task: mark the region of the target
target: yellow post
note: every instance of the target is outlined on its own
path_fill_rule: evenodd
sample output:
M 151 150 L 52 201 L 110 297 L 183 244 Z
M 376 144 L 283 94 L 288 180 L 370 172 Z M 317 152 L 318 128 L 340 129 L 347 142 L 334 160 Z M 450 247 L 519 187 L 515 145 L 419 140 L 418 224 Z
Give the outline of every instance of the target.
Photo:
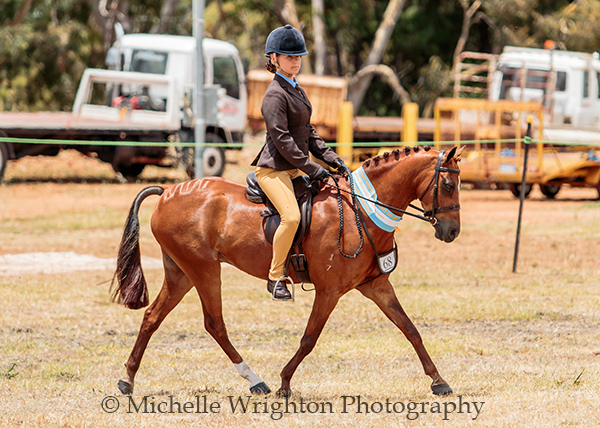
M 351 167 L 353 150 L 352 144 L 353 142 L 353 130 L 352 126 L 353 118 L 353 106 L 352 102 L 347 101 L 342 103 L 340 110 L 340 116 L 337 128 L 337 140 L 338 144 L 337 151 L 338 155 L 343 159 L 346 164 Z
M 404 121 L 404 125 L 402 133 L 402 142 L 407 144 L 410 143 L 416 143 L 418 140 L 418 131 L 417 127 L 418 115 L 418 104 L 414 103 L 406 103 L 402 108 L 402 117 Z

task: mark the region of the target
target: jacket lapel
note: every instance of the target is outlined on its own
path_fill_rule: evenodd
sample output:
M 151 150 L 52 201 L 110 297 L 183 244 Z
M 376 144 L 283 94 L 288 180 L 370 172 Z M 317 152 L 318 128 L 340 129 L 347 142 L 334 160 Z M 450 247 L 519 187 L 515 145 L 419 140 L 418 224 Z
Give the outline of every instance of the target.
M 284 79 L 277 75 L 274 76 L 279 82 L 281 87 L 285 90 L 293 97 L 299 99 L 306 104 L 312 112 L 312 106 L 304 91 L 300 86 L 300 91 L 302 91 L 302 96 L 296 88 L 292 87 L 292 85 Z

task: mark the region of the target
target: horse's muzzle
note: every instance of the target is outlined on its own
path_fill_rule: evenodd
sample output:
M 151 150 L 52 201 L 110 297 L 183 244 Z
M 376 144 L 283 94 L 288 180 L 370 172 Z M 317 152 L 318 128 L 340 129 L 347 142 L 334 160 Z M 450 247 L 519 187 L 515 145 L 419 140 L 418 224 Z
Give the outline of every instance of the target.
M 438 222 L 434 225 L 435 229 L 435 237 L 438 239 L 447 243 L 453 242 L 458 236 L 460 233 L 460 224 L 455 222 Z

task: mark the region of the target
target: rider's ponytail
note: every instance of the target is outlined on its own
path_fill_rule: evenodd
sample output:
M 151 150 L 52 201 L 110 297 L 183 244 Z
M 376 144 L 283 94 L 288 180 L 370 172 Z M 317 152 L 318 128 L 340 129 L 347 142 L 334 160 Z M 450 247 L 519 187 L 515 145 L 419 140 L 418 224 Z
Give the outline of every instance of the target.
M 271 58 L 269 57 L 266 64 L 265 65 L 266 70 L 267 70 L 272 73 L 275 74 L 277 70 L 276 66 L 272 63 Z

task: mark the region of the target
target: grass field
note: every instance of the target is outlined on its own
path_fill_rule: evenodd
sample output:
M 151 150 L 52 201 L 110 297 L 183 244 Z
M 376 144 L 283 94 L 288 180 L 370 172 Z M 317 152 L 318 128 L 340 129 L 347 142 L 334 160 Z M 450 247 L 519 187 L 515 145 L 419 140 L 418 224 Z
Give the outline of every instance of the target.
M 198 296 L 192 291 L 165 321 L 151 341 L 137 377 L 133 402 L 120 394 L 116 386 L 134 342 L 144 311 L 131 311 L 109 301 L 110 269 L 38 274 L 32 269 L 0 276 L 0 426 L 51 427 L 198 426 L 225 427 L 351 427 L 443 426 L 524 427 L 600 426 L 597 397 L 600 390 L 600 207 L 594 190 L 563 189 L 555 201 L 546 201 L 536 189 L 525 205 L 518 273 L 511 273 L 518 203 L 508 192 L 462 191 L 462 234 L 452 245 L 436 241 L 430 225 L 406 218 L 397 237 L 401 262 L 391 277 L 400 300 L 421 333 L 428 350 L 441 373 L 454 389 L 453 396 L 439 398 L 430 394 L 429 383 L 410 344 L 370 301 L 353 291 L 341 300 L 312 354 L 300 366 L 292 381 L 293 394 L 285 414 L 285 401 L 274 396 L 252 397 L 245 414 L 239 406 L 233 412 L 230 400 L 247 399 L 248 386 L 204 328 Z M 132 199 L 146 183 L 117 184 L 98 165 L 73 157 L 74 163 L 90 170 L 84 183 L 67 174 L 51 183 L 38 180 L 55 165 L 46 159 L 9 164 L 8 184 L 0 186 L 0 255 L 40 252 L 72 252 L 104 258 L 115 257 L 123 223 Z M 296 351 L 315 294 L 297 289 L 296 303 L 271 302 L 263 282 L 231 268 L 222 269 L 225 318 L 231 340 L 255 372 L 275 391 L 279 386 L 279 372 Z M 147 224 L 154 204 L 149 200 L 141 207 L 142 251 L 145 256 L 161 257 Z M 175 171 L 144 171 L 144 182 L 181 180 Z M 145 270 L 152 300 L 163 278 L 160 269 Z M 247 164 L 243 157 L 238 165 L 228 165 L 227 176 L 240 182 Z M 190 413 L 176 411 L 187 404 Z

